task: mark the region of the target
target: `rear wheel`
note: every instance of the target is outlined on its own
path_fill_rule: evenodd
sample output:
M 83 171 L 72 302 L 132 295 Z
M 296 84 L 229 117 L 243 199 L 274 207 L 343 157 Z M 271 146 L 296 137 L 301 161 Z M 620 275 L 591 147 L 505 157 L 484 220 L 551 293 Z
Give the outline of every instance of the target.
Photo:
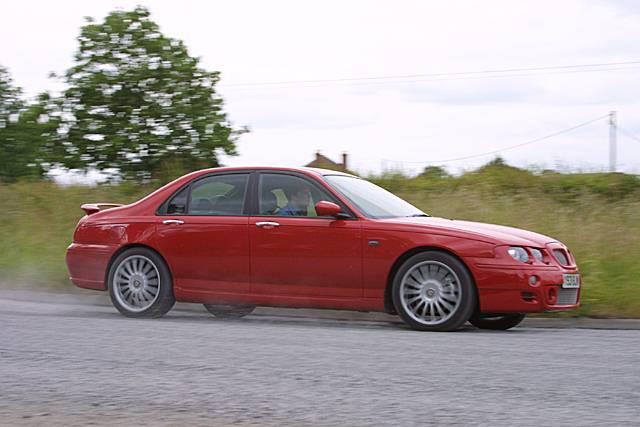
M 236 319 L 241 318 L 251 313 L 255 308 L 255 306 L 249 305 L 231 305 L 209 304 L 204 304 L 204 306 L 207 310 L 217 318 L 226 319 Z
M 470 318 L 476 303 L 476 295 L 472 277 L 462 262 L 453 256 L 443 252 L 435 251 L 426 251 L 413 256 L 402 264 L 395 276 L 393 285 L 392 294 L 395 307 L 401 318 L 413 329 L 427 331 L 451 331 L 459 328 Z
M 475 314 L 468 320 L 471 324 L 481 329 L 496 330 L 507 330 L 516 326 L 522 322 L 526 316 L 526 313 L 491 314 L 486 314 L 478 313 L 480 314 Z
M 171 274 L 161 257 L 153 251 L 147 248 L 137 247 L 125 251 L 118 256 L 111 265 L 108 277 L 108 288 L 112 303 L 123 315 L 130 317 L 160 317 L 167 313 L 173 306 L 175 302 L 173 294 Z

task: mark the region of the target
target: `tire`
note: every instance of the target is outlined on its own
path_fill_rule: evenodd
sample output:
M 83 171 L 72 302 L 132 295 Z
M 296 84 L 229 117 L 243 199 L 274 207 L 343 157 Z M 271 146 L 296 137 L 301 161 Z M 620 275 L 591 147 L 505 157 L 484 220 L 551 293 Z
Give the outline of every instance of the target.
M 481 314 L 474 314 L 469 320 L 470 323 L 480 329 L 495 330 L 507 330 L 516 326 L 522 322 L 526 316 L 526 313 L 514 313 L 490 315 L 485 315 Z
M 256 306 L 246 305 L 228 305 L 208 304 L 204 304 L 204 307 L 212 314 L 217 318 L 224 319 L 238 319 L 243 317 L 253 312 Z
M 392 290 L 392 296 L 396 311 L 405 323 L 413 329 L 424 331 L 452 331 L 460 328 L 471 316 L 476 306 L 476 291 L 472 276 L 463 263 L 450 254 L 438 251 L 425 251 L 412 256 L 401 265 L 394 278 Z
M 112 262 L 108 276 L 108 289 L 112 304 L 122 314 L 128 317 L 141 318 L 155 318 L 163 316 L 173 307 L 175 300 L 173 293 L 172 278 L 170 272 L 163 259 L 155 252 L 146 248 L 136 247 L 124 251 Z

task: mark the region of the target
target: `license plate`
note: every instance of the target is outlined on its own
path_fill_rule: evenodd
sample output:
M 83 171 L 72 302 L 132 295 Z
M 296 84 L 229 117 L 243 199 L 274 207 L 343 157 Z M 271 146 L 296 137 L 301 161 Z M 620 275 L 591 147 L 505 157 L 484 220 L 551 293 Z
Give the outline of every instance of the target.
M 562 287 L 565 288 L 579 288 L 580 286 L 580 275 L 578 274 L 563 274 L 563 282 Z

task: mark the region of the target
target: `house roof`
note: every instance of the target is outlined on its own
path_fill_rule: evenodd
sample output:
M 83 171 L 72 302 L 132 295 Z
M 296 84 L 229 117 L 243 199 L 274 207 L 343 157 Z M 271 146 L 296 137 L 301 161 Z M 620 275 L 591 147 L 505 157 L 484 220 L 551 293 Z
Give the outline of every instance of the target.
M 339 171 L 344 172 L 350 172 L 346 169 L 344 164 L 336 162 L 324 155 L 319 152 L 315 152 L 315 159 L 304 166 L 306 167 L 313 168 L 326 169 Z

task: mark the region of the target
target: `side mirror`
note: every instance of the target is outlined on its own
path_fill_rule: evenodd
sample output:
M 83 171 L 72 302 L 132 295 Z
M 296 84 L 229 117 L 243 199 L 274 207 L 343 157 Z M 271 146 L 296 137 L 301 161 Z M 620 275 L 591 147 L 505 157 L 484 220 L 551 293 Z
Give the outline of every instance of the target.
M 315 211 L 318 216 L 329 216 L 338 218 L 343 219 L 348 216 L 342 212 L 342 210 L 340 206 L 332 202 L 326 201 L 319 201 L 315 206 Z

